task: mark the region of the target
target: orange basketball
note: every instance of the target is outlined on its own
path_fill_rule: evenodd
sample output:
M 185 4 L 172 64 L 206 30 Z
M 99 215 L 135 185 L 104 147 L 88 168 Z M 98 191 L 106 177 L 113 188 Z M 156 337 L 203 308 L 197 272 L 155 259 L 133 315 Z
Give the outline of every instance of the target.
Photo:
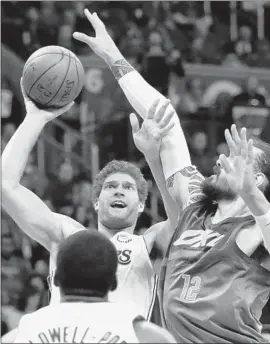
M 81 62 L 75 54 L 67 49 L 59 46 L 48 46 L 39 49 L 30 56 L 26 62 L 23 71 L 23 87 L 29 97 L 41 108 L 58 107 L 64 106 L 74 100 L 80 93 L 84 84 L 84 69 Z

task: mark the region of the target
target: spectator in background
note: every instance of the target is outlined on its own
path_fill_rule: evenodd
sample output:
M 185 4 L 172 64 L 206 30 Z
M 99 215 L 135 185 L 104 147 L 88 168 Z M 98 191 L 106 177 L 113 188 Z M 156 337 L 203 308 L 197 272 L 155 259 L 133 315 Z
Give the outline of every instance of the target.
M 45 278 L 38 273 L 34 271 L 29 277 L 25 284 L 24 289 L 21 296 L 20 308 L 26 313 L 31 313 L 39 309 L 48 305 L 48 291 L 46 277 Z
M 181 56 L 180 52 L 176 49 L 172 49 L 170 53 L 167 52 L 164 45 L 164 40 L 159 30 L 155 29 L 150 32 L 148 39 L 148 48 L 146 54 L 142 57 L 141 70 L 142 75 L 151 85 L 165 96 L 168 96 L 169 80 L 171 71 L 173 71 L 180 77 L 184 77 L 184 71 L 182 63 Z
M 76 12 L 70 9 L 66 9 L 63 14 L 63 22 L 58 31 L 58 45 L 62 46 L 68 49 L 73 50 L 73 41 L 72 34 L 74 31 L 76 20 Z
M 2 287 L 1 290 L 1 329 L 2 335 L 8 332 L 17 327 L 23 314 L 16 306 L 14 306 L 10 300 L 8 291 Z
M 140 69 L 139 65 L 140 63 L 140 57 L 143 56 L 145 45 L 142 29 L 141 31 L 135 22 L 129 21 L 127 25 L 127 32 L 126 34 L 119 45 L 120 49 L 123 54 L 134 67 L 135 69 L 136 67 Z
M 6 291 L 9 300 L 9 304 L 14 307 L 18 307 L 21 294 L 24 287 L 26 281 L 30 273 L 31 267 L 29 262 L 23 259 L 21 251 L 17 250 L 11 234 L 12 233 L 6 233 L 1 235 L 1 278 L 2 290 Z
M 41 47 L 41 45 L 39 41 L 38 29 L 40 17 L 39 11 L 36 7 L 32 6 L 30 7 L 29 7 L 27 11 L 26 11 L 24 24 L 22 30 L 22 39 L 24 47 L 25 48 L 23 52 L 24 56 L 23 56 L 26 60 L 33 52 Z
M 237 68 L 245 67 L 245 65 L 238 57 L 235 53 L 229 53 L 225 58 L 222 63 L 223 66 Z
M 66 200 L 62 200 L 58 205 L 57 209 L 57 213 L 59 213 L 66 216 L 72 217 L 74 213 L 74 206 L 71 200 L 70 200 L 64 199 Z
M 15 125 L 11 122 L 10 123 L 6 123 L 3 127 L 2 131 L 1 144 L 1 152 L 3 151 L 8 142 L 11 138 L 15 132 L 16 130 L 16 129 Z
M 214 163 L 213 159 L 209 154 L 208 140 L 207 136 L 205 132 L 196 132 L 189 141 L 189 145 L 192 159 L 192 163 L 196 166 L 198 166 L 199 171 L 204 175 L 208 175 L 212 174 L 212 170 Z
M 66 161 L 60 165 L 58 173 L 58 178 L 51 183 L 45 194 L 45 198 L 52 200 L 53 205 L 56 210 L 63 206 L 66 207 L 66 204 L 72 204 L 72 190 L 74 179 L 74 173 L 73 168 L 70 162 Z
M 238 39 L 234 42 L 231 43 L 231 46 L 232 52 L 236 54 L 241 60 L 245 61 L 246 58 L 254 52 L 254 42 L 252 38 L 252 31 L 250 27 L 246 26 L 241 26 L 239 30 L 239 35 Z
M 238 126 L 244 126 L 248 129 L 252 129 L 258 128 L 264 124 L 265 118 L 264 112 L 267 109 L 263 110 L 263 114 L 261 114 L 261 111 L 257 111 L 255 116 L 254 112 L 255 108 L 266 108 L 266 96 L 262 90 L 260 86 L 258 78 L 254 76 L 250 76 L 247 80 L 245 84 L 241 93 L 233 97 L 229 103 L 227 116 L 228 122 L 228 126 L 234 123 Z M 241 107 L 247 108 L 245 110 L 241 110 Z
M 182 97 L 178 106 L 179 111 L 184 114 L 194 114 L 198 112 L 199 108 L 203 107 L 203 101 L 204 87 L 201 79 L 199 78 L 194 78 L 187 80 L 185 86 L 185 91 Z
M 266 104 L 266 99 L 265 95 L 261 92 L 258 78 L 256 76 L 252 76 L 247 79 L 247 80 L 243 88 L 242 92 L 234 97 L 233 97 L 231 106 L 242 105 L 259 106 L 257 105 L 265 106 Z
M 55 2 L 51 1 L 41 1 L 40 13 L 39 28 L 38 27 L 39 35 L 39 41 L 41 45 L 42 46 L 53 45 L 57 45 L 57 33 L 60 19 L 55 7 Z
M 250 56 L 248 56 L 246 62 L 249 66 L 263 68 L 270 68 L 270 47 L 269 42 L 265 39 L 261 39 L 263 40 L 258 40 L 256 44 L 256 52 Z

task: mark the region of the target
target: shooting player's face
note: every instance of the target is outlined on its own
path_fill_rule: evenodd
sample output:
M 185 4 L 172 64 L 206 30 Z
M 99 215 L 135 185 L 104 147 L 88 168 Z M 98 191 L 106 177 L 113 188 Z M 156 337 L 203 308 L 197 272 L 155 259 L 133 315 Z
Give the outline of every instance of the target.
M 123 229 L 132 226 L 137 220 L 139 213 L 143 210 L 143 206 L 139 199 L 139 196 L 136 181 L 130 175 L 123 173 L 117 173 L 109 175 L 105 180 L 96 207 L 98 213 L 100 222 L 108 228 L 113 229 Z

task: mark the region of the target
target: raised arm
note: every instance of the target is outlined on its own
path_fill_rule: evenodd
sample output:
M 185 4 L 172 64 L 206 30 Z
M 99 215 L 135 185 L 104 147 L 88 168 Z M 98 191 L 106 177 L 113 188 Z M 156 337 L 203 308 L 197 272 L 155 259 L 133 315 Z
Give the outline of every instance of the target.
M 99 18 L 96 13 L 92 14 L 86 9 L 85 14 L 95 31 L 97 37 L 90 37 L 82 33 L 73 33 L 74 38 L 85 43 L 99 56 L 106 62 L 115 77 L 130 103 L 136 111 L 142 118 L 146 117 L 150 107 L 156 99 L 165 101 L 165 97 L 145 81 L 142 77 L 125 59 L 107 32 L 103 23 Z M 180 125 L 179 119 L 171 103 L 166 110 L 166 114 L 173 112 L 173 120 L 175 124 L 169 135 L 165 135 L 162 140 L 160 154 L 165 179 L 169 181 L 168 185 L 168 189 L 173 199 L 177 202 L 180 207 L 184 207 L 188 203 L 189 197 L 189 185 L 190 177 L 198 173 L 196 169 L 191 166 L 190 156 L 184 134 Z M 170 187 L 173 181 L 174 187 Z
M 2 206 L 24 232 L 50 251 L 52 242 L 59 242 L 62 238 L 62 230 L 63 218 L 55 214 L 47 207 L 43 201 L 32 192 L 20 184 L 20 181 L 26 165 L 28 157 L 40 134 L 46 123 L 67 111 L 72 105 L 72 103 L 58 110 L 50 112 L 38 109 L 26 95 L 22 89 L 25 101 L 26 110 L 27 112 L 24 120 L 8 143 L 2 155 Z
M 255 227 L 267 250 L 270 254 L 270 203 L 266 198 L 262 191 L 264 185 L 269 182 L 265 180 L 265 176 L 263 173 L 254 171 L 256 164 L 253 148 L 253 140 L 247 141 L 246 132 L 246 128 L 241 128 L 240 137 L 234 125 L 232 125 L 232 135 L 228 129 L 225 133 L 226 140 L 230 150 L 230 160 L 223 155 L 221 155 L 219 159 L 222 167 L 226 173 L 227 179 L 230 186 L 243 200 L 256 220 L 257 226 Z
M 155 241 L 158 243 L 159 247 L 165 250 L 167 246 L 175 228 L 176 228 L 180 211 L 179 206 L 174 201 L 167 190 L 160 157 L 160 151 L 161 139 L 173 129 L 174 125 L 172 121 L 173 111 L 165 115 L 166 110 L 170 103 L 168 100 L 164 102 L 157 112 L 157 109 L 159 101 L 157 99 L 150 108 L 147 116 L 144 120 L 141 127 L 135 114 L 130 114 L 130 120 L 132 128 L 132 132 L 135 145 L 144 155 L 149 166 L 158 188 L 161 194 L 168 219 L 149 228 L 144 235 L 144 236 L 149 253 L 150 252 Z

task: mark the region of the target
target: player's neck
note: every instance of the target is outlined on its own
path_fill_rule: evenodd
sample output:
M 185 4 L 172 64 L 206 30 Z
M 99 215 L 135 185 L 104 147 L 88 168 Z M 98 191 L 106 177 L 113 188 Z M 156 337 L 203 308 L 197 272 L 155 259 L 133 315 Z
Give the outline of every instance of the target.
M 215 214 L 212 219 L 212 223 L 217 223 L 227 218 L 232 217 L 238 217 L 251 215 L 249 210 L 246 206 L 242 198 L 238 197 L 236 199 L 232 201 L 222 200 L 218 202 L 218 205 L 217 210 Z
M 132 234 L 134 233 L 135 225 L 137 224 L 132 225 L 132 226 L 117 230 L 116 229 L 112 229 L 107 227 L 99 221 L 98 222 L 98 231 L 103 234 L 108 238 L 110 239 L 111 238 L 116 234 L 119 232 L 123 232 L 122 231 Z

